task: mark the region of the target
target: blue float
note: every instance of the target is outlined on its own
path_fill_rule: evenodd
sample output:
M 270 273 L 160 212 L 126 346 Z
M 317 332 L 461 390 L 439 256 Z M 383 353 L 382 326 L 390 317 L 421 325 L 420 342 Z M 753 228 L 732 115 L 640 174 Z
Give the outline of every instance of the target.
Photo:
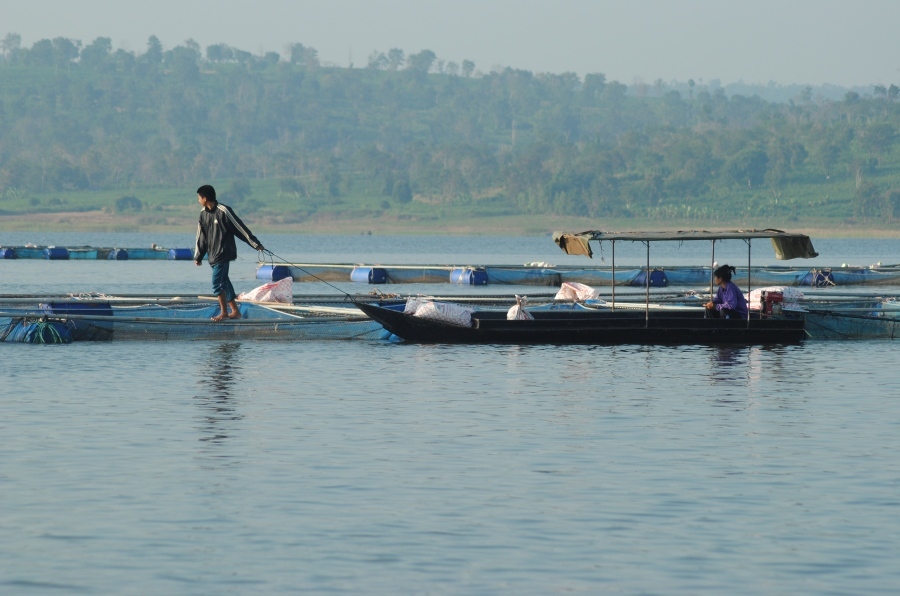
M 168 260 L 193 260 L 193 250 L 188 248 L 172 248 L 168 250 Z
M 358 266 L 360 267 L 354 267 L 350 275 L 351 282 L 357 282 L 373 284 L 382 284 L 387 283 L 387 271 L 383 268 Z
M 43 255 L 45 259 L 52 260 L 69 260 L 69 252 L 67 248 L 63 247 L 58 247 L 52 246 L 43 249 Z
M 17 255 L 14 248 L 8 247 L 10 248 L 0 248 L 0 258 L 5 259 L 16 259 Z
M 668 280 L 664 271 L 659 269 L 655 269 L 650 272 L 649 283 L 649 287 L 668 287 Z M 631 281 L 631 286 L 642 287 L 647 287 L 647 270 L 643 270 Z
M 265 280 L 278 281 L 282 279 L 292 277 L 291 269 L 287 266 L 281 265 L 262 265 L 257 268 L 256 274 L 256 278 Z
M 488 276 L 486 270 L 482 268 L 476 268 L 469 267 L 450 270 L 450 283 L 468 285 L 488 285 Z
M 108 260 L 129 260 L 129 254 L 127 250 L 122 248 L 115 248 L 110 251 L 108 256 Z
M 834 286 L 836 283 L 832 271 L 828 270 L 821 270 L 813 269 L 800 280 L 798 285 L 802 286 L 823 287 Z

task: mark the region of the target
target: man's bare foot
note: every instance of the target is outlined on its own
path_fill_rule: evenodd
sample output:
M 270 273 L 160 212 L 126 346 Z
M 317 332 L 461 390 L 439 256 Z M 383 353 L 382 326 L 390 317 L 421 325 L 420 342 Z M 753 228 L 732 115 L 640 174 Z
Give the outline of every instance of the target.
M 233 311 L 226 317 L 229 319 L 241 319 L 242 315 L 241 315 L 240 311 Z
M 225 315 L 224 314 L 220 314 L 213 317 L 211 317 L 211 320 L 215 322 L 221 322 L 225 317 Z

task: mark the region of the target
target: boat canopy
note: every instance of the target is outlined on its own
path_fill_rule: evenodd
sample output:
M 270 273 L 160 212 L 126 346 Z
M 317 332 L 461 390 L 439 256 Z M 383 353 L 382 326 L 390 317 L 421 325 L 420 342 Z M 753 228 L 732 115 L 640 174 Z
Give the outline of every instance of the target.
M 553 240 L 562 250 L 571 255 L 585 255 L 592 258 L 592 252 L 588 241 L 638 241 L 642 242 L 659 241 L 673 241 L 706 240 L 714 242 L 718 240 L 741 239 L 745 240 L 770 238 L 778 260 L 788 260 L 796 258 L 813 258 L 819 255 L 813 248 L 810 238 L 806 235 L 771 229 L 757 230 L 745 230 L 715 231 L 698 230 L 661 232 L 611 232 L 596 230 L 577 233 L 553 232 Z

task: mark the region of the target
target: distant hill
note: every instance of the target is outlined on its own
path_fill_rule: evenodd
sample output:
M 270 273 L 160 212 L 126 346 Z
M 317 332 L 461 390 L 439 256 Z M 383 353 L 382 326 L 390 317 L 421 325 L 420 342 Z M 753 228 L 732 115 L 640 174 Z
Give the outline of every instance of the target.
M 806 97 L 811 100 L 839 102 L 844 100 L 849 92 L 862 97 L 874 98 L 876 85 L 863 87 L 859 86 L 849 87 L 834 85 L 803 85 L 799 84 L 781 85 L 773 82 L 768 84 L 750 84 L 739 82 L 724 84 L 718 80 L 711 81 L 696 83 L 692 86 L 688 82 L 672 81 L 664 84 L 666 89 L 676 90 L 684 96 L 689 97 L 692 91 L 696 93 L 701 91 L 714 92 L 718 89 L 722 89 L 726 97 L 741 95 L 750 97 L 755 96 L 772 103 L 786 103 L 804 101 Z M 631 84 L 631 94 L 635 94 L 640 85 Z
M 715 81 L 624 85 L 601 74 L 541 73 L 510 69 L 482 74 L 473 62 L 447 63 L 428 50 L 408 55 L 400 50 L 372 54 L 365 69 L 322 66 L 315 49 L 294 43 L 285 57 L 273 52 L 258 56 L 220 43 L 203 50 L 192 41 L 166 51 L 153 36 L 143 54 L 113 49 L 109 37 L 85 45 L 63 38 L 39 41 L 30 48 L 17 47 L 15 35 L 5 38 L 0 63 L 0 212 L 17 213 L 99 209 L 115 212 L 122 196 L 138 200 L 144 216 L 184 197 L 160 189 L 193 189 L 208 181 L 222 188 L 223 197 L 248 213 L 295 222 L 323 216 L 363 218 L 380 214 L 437 218 L 468 213 L 489 216 L 552 216 L 698 222 L 735 221 L 800 222 L 808 219 L 889 224 L 900 214 L 900 174 L 897 157 L 900 88 L 842 89 L 836 87 L 721 85 Z

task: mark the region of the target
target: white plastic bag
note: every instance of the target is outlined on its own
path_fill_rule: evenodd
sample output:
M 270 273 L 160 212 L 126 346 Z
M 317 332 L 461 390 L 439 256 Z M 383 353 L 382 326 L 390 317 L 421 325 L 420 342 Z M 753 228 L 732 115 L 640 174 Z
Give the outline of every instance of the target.
M 471 327 L 471 310 L 465 307 L 450 303 L 429 301 L 419 305 L 413 316 L 459 326 L 467 327 Z
M 293 299 L 292 286 L 294 280 L 290 277 L 286 277 L 278 281 L 267 283 L 254 289 L 236 296 L 240 300 L 262 302 L 292 303 Z
M 429 299 L 419 296 L 414 297 L 410 297 L 408 298 L 404 309 L 404 313 L 414 315 L 420 306 L 430 301 Z
M 598 298 L 599 292 L 594 288 L 587 285 L 575 282 L 563 282 L 560 289 L 554 299 L 561 300 L 584 301 Z
M 523 296 L 521 297 L 516 294 L 516 305 L 510 308 L 507 314 L 507 320 L 532 320 L 534 319 L 533 315 L 525 310 L 525 305 L 527 302 L 527 297 Z

